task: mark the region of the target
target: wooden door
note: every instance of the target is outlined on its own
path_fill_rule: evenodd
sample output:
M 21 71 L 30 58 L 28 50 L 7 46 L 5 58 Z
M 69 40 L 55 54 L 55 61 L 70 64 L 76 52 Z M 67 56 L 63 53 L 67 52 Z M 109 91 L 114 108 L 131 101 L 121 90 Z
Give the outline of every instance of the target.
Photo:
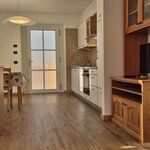
M 130 101 L 126 101 L 126 121 L 127 127 L 134 131 L 135 132 L 140 135 L 141 125 L 141 120 L 140 122 L 141 118 L 140 111 L 141 104 L 139 103 L 134 102 Z
M 120 123 L 125 124 L 125 100 L 123 98 L 113 95 L 112 100 L 113 98 L 113 118 L 120 122 Z

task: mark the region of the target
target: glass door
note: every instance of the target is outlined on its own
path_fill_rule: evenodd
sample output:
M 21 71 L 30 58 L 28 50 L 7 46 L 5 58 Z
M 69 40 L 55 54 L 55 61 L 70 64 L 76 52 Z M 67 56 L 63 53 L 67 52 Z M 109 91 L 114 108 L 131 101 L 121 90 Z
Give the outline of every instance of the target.
M 137 21 L 138 17 L 138 0 L 128 0 L 128 6 L 127 4 L 128 8 L 128 26 L 131 26 L 137 24 L 138 20 Z
M 32 29 L 29 31 L 30 37 L 30 57 L 29 61 L 30 79 L 31 83 L 30 84 L 30 92 L 41 92 L 43 93 L 53 91 L 59 91 L 59 78 L 58 73 L 59 75 L 58 62 L 58 47 L 57 45 L 58 41 L 57 34 L 57 30 L 51 29 Z
M 150 19 L 150 0 L 144 0 L 144 10 L 143 14 L 144 20 L 146 20 Z

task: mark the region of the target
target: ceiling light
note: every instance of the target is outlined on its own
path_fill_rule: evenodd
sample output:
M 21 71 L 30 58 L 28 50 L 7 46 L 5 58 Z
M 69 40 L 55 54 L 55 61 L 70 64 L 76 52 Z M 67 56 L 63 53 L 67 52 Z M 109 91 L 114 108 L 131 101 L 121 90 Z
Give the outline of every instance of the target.
M 25 26 L 28 25 L 33 25 L 36 23 L 34 21 L 27 17 L 21 15 L 21 0 L 18 0 L 19 11 L 19 15 L 17 16 L 13 16 L 8 18 L 3 21 L 4 25 L 5 24 L 11 23 Z

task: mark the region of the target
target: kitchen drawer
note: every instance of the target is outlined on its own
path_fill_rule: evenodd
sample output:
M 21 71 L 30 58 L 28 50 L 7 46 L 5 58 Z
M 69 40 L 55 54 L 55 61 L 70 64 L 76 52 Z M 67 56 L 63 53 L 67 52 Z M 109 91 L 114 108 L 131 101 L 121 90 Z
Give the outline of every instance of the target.
M 93 74 L 97 75 L 97 69 L 90 69 L 89 72 L 89 74 Z
M 98 103 L 98 91 L 97 87 L 90 86 L 90 101 L 95 104 L 97 105 Z
M 90 75 L 90 85 L 97 87 L 98 83 L 98 80 L 97 75 Z

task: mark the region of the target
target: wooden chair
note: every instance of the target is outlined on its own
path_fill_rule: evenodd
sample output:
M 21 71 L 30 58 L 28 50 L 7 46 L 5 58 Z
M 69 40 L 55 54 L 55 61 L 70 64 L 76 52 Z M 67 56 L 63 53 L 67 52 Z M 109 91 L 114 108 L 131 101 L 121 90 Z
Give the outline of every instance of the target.
M 12 109 L 12 93 L 11 78 L 11 68 L 3 68 L 4 82 L 4 93 L 8 94 L 7 95 L 7 110 L 8 112 L 11 107 Z
M 22 100 L 22 94 L 23 80 L 23 73 L 21 72 L 11 72 L 11 84 L 12 88 L 15 87 L 17 87 L 17 91 L 18 103 L 18 110 L 21 110 Z

